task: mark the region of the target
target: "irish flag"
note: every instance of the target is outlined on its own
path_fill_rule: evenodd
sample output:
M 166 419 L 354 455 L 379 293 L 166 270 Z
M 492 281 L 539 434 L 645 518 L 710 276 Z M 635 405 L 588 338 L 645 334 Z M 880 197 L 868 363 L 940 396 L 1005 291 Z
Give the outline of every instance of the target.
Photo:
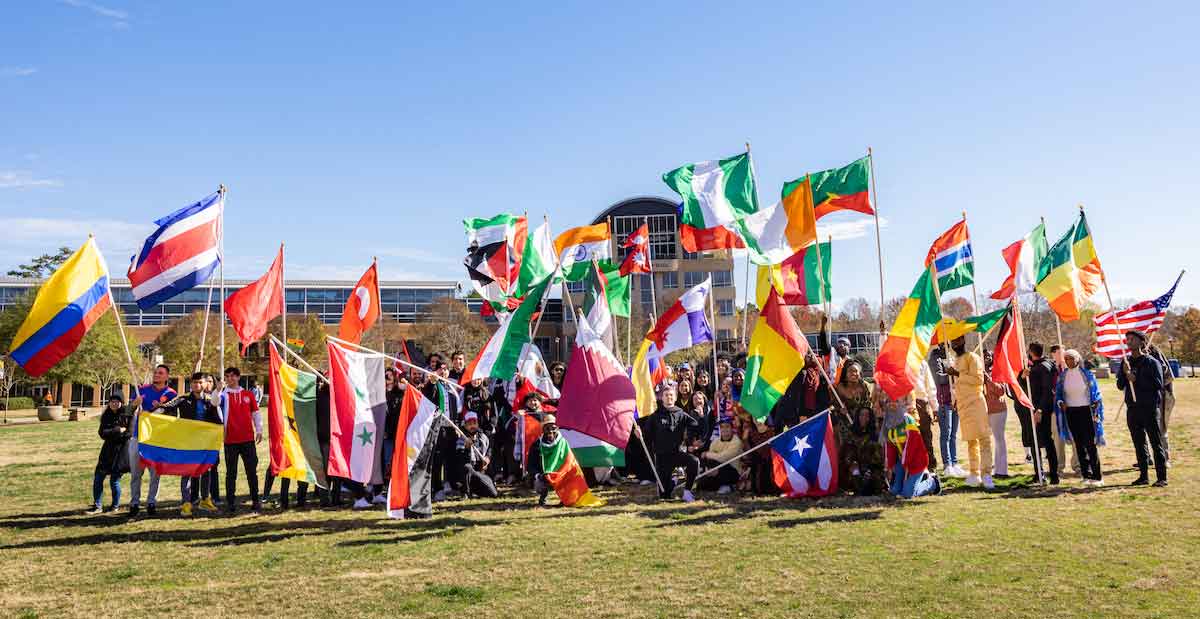
M 531 289 L 522 303 L 513 311 L 506 315 L 499 315 L 500 326 L 465 370 L 460 383 L 466 385 L 474 379 L 498 378 L 504 380 L 510 380 L 516 371 L 525 345 L 531 341 L 530 328 L 533 314 L 540 305 L 543 296 L 551 278 L 547 277 Z
M 663 181 L 682 198 L 680 223 L 699 229 L 706 229 L 736 221 L 759 210 L 756 187 L 749 152 L 725 159 L 701 162 L 683 166 L 663 174 Z
M 868 156 L 851 163 L 845 167 L 822 171 L 808 175 L 812 192 L 815 218 L 820 218 L 828 214 L 841 210 L 848 210 L 869 215 L 874 214 L 869 197 L 870 169 L 870 157 Z M 799 183 L 801 179 L 788 184 Z
M 330 340 L 328 344 L 330 392 L 330 439 L 327 474 L 363 483 L 380 483 L 379 457 L 387 408 L 384 387 L 384 373 L 387 363 L 382 355 L 348 350 Z
M 270 467 L 274 475 L 326 487 L 325 469 L 318 439 L 316 405 L 317 375 L 302 371 L 284 362 L 273 341 L 269 347 L 270 374 L 269 379 L 268 424 L 270 439 Z
M 819 305 L 830 299 L 831 259 L 831 243 L 825 242 L 803 248 L 778 265 L 759 265 L 757 273 L 756 302 L 757 307 L 765 307 L 770 290 L 774 288 L 783 305 Z
M 740 403 L 756 420 L 764 421 L 804 364 L 804 359 L 809 349 L 807 341 L 787 309 L 774 291 L 769 291 L 766 303 L 757 320 L 747 351 L 746 372 Z
M 801 249 L 817 241 L 812 189 L 809 176 L 784 185 L 780 202 L 745 217 L 738 225 L 751 261 L 758 265 L 779 264 Z
M 1051 308 L 1063 322 L 1078 320 L 1082 303 L 1097 291 L 1102 282 L 1103 273 L 1092 240 L 1084 213 L 1080 212 L 1078 219 L 1065 235 L 1052 246 L 1039 266 L 1039 279 L 1035 289 L 1048 301 Z
M 942 318 L 939 300 L 935 292 L 933 266 L 923 272 L 910 295 L 902 307 L 878 355 L 874 374 L 876 382 L 891 398 L 897 399 L 911 392 L 917 382 L 928 353 L 934 332 Z
M 604 505 L 604 501 L 594 496 L 589 490 L 580 465 L 576 459 L 567 440 L 560 433 L 552 444 L 547 445 L 541 440 L 537 441 L 543 472 L 564 506 L 591 507 Z
M 594 260 L 598 262 L 609 259 L 611 255 L 610 245 L 611 235 L 607 221 L 598 224 L 573 228 L 562 233 L 555 239 L 554 243 L 563 276 L 568 281 L 580 281 L 586 278 L 590 264 Z

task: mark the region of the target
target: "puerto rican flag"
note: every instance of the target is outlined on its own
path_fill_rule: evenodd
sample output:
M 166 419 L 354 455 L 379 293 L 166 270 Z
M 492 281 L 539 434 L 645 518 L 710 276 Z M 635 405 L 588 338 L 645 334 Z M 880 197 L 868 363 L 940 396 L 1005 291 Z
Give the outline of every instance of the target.
M 827 411 L 812 417 L 781 434 L 771 442 L 774 481 L 782 489 L 784 496 L 791 498 L 806 496 L 825 496 L 835 493 L 838 488 L 837 466 L 838 456 L 829 412 Z
M 207 281 L 221 261 L 220 247 L 223 195 L 219 191 L 154 222 L 159 228 L 147 238 L 140 253 L 132 258 L 127 274 L 130 281 L 133 296 L 141 310 L 147 310 Z

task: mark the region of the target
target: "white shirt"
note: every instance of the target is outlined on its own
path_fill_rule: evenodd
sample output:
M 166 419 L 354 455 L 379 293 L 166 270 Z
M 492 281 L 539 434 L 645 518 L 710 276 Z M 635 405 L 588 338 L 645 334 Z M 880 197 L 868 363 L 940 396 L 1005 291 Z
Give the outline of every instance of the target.
M 1077 367 L 1064 370 L 1064 402 L 1067 407 L 1087 407 L 1091 405 L 1089 386 L 1080 368 Z

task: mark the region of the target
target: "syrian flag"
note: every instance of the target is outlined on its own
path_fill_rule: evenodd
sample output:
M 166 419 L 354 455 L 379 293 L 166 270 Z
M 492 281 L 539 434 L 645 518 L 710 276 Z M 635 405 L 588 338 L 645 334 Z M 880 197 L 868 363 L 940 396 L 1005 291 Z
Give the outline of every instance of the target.
M 516 371 L 525 345 L 532 341 L 530 329 L 534 312 L 538 309 L 551 278 L 547 278 L 533 288 L 516 310 L 506 315 L 499 315 L 500 326 L 465 370 L 460 383 L 464 385 L 475 379 L 497 378 L 506 381 L 512 378 Z
M 329 476 L 340 477 L 363 483 L 381 483 L 380 453 L 382 446 L 382 433 L 386 419 L 387 408 L 384 387 L 385 357 L 379 354 L 350 351 L 331 341 L 328 343 L 330 394 L 330 438 L 328 472 Z
M 500 301 L 513 293 L 519 276 L 525 245 L 528 239 L 526 218 L 508 214 L 501 214 L 489 219 L 473 218 L 464 221 L 467 237 L 468 251 L 464 264 L 474 287 L 485 300 Z
M 357 344 L 361 341 L 362 334 L 370 328 L 377 321 L 381 314 L 377 265 L 374 261 L 357 283 L 344 308 L 338 331 L 338 338 Z
M 557 413 L 557 420 L 561 428 L 579 431 L 624 450 L 633 428 L 636 397 L 634 386 L 622 365 L 604 343 L 598 333 L 592 329 L 587 318 L 580 318 L 578 333 L 563 386 L 563 395 Z
M 614 346 L 614 322 L 608 300 L 606 287 L 607 281 L 598 264 L 593 261 L 588 272 L 585 298 L 583 304 L 583 310 L 586 317 L 586 321 L 603 342 L 610 352 Z
M 1048 252 L 1048 246 L 1044 224 L 1039 224 L 1028 235 L 1004 248 L 1001 253 L 1011 273 L 998 290 L 989 297 L 996 300 L 1005 301 L 1018 294 L 1034 292 L 1038 277 L 1038 268 Z
M 826 496 L 835 493 L 838 488 L 838 477 L 837 472 L 838 454 L 829 412 L 827 411 L 808 419 L 775 438 L 771 443 L 771 454 L 773 466 L 773 479 L 788 499 L 807 496 Z
M 430 488 L 428 465 L 435 441 L 428 439 L 436 435 L 442 418 L 435 403 L 424 397 L 419 390 L 410 386 L 405 389 L 397 427 L 397 439 L 391 465 L 391 473 L 388 491 L 388 515 L 392 518 L 404 518 L 406 509 L 410 509 L 414 504 L 418 506 L 428 505 Z

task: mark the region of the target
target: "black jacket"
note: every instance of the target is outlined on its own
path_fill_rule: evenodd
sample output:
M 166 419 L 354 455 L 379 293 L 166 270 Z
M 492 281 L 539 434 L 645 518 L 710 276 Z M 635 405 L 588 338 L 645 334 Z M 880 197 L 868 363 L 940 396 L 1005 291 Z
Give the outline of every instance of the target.
M 180 418 L 201 421 L 218 424 L 222 423 L 218 408 L 203 395 L 198 398 L 189 392 L 189 393 L 164 405 L 162 409 L 174 414 Z
M 1053 412 L 1055 405 L 1055 392 L 1056 386 L 1054 380 L 1055 369 L 1052 361 L 1044 357 L 1038 361 L 1034 362 L 1030 370 L 1029 377 L 1030 399 L 1036 409 L 1046 413 Z
M 684 440 L 689 432 L 697 432 L 701 429 L 698 421 L 678 407 L 667 408 L 661 405 L 650 420 L 655 455 L 669 455 L 683 450 Z
M 405 385 L 398 385 L 386 393 L 386 397 L 387 413 L 386 412 L 384 435 L 385 439 L 394 440 L 395 438 L 402 404 L 407 386 Z
M 127 441 L 132 435 L 133 412 L 130 407 L 123 407 L 117 411 L 112 411 L 106 406 L 101 416 L 98 433 L 103 442 L 97 463 L 97 470 L 105 473 L 122 474 L 129 471 Z
M 1152 357 L 1147 355 L 1135 358 L 1130 356 L 1129 361 L 1134 381 L 1132 393 L 1137 396 L 1135 403 L 1128 387 L 1128 382 L 1123 369 L 1117 374 L 1117 387 L 1124 392 L 1125 402 L 1130 411 L 1157 411 L 1161 403 L 1163 384 L 1162 368 L 1158 361 Z
M 330 425 L 330 390 L 328 384 L 324 381 L 320 381 L 317 389 L 315 411 L 316 409 L 317 432 L 318 443 L 325 445 L 329 445 L 331 432 Z

